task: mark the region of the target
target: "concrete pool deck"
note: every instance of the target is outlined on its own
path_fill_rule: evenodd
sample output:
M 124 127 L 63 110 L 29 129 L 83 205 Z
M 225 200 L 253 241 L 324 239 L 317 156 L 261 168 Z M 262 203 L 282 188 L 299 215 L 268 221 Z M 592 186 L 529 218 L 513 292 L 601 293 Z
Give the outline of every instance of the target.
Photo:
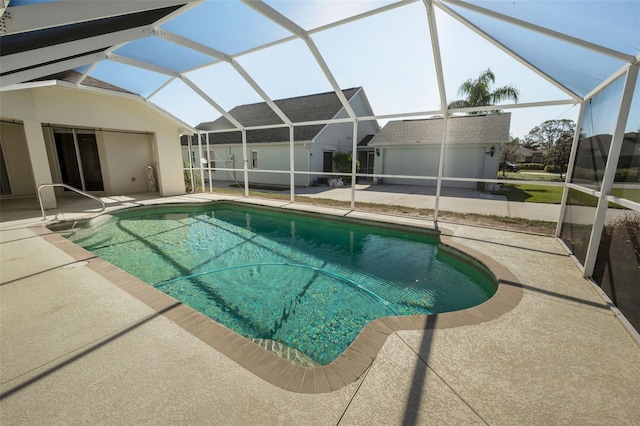
M 0 229 L 1 284 L 0 289 L 0 360 L 1 392 L 0 421 L 3 425 L 81 423 L 128 424 L 488 424 L 636 424 L 640 414 L 640 349 L 555 238 L 495 229 L 440 223 L 451 233 L 453 241 L 485 255 L 509 269 L 522 285 L 522 297 L 516 306 L 499 317 L 483 323 L 432 330 L 395 331 L 388 336 L 376 358 L 359 379 L 333 392 L 310 394 L 287 391 L 260 378 L 73 257 L 40 235 L 42 222 L 37 209 L 27 200 L 22 207 L 3 202 Z M 286 208 L 304 209 L 344 215 L 347 211 L 220 195 L 201 194 L 160 199 L 150 196 L 104 197 L 109 208 L 168 202 L 201 202 L 216 199 L 229 199 Z M 389 219 L 409 224 L 430 225 L 424 221 L 394 217 Z M 376 219 L 377 215 L 353 211 L 349 216 Z M 80 209 L 92 205 L 90 200 L 71 203 Z M 65 219 L 86 216 L 66 212 Z

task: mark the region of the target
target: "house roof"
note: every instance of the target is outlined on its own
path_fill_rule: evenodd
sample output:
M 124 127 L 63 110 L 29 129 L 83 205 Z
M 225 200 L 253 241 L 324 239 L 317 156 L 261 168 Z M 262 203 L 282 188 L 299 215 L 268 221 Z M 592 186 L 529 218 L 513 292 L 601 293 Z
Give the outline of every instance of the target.
M 79 82 L 82 76 L 79 72 L 72 70 L 62 72 L 33 80 L 31 81 L 40 81 L 57 80 L 75 84 Z M 96 88 L 105 89 L 117 92 L 129 94 L 133 94 L 133 93 L 119 87 L 89 76 L 88 76 L 82 81 L 82 85 Z
M 533 154 L 535 151 L 531 149 L 521 146 L 518 148 L 519 154 L 525 156 L 525 157 L 533 155 Z
M 369 143 L 373 138 L 375 136 L 372 134 L 368 134 L 370 135 L 367 135 L 359 142 L 357 146 L 360 147 L 367 147 Z
M 492 142 L 497 143 L 509 141 L 510 113 L 499 113 L 501 114 L 472 115 L 452 117 L 448 120 L 447 131 L 447 144 L 467 144 Z M 431 118 L 430 119 L 393 121 L 388 122 L 374 138 L 370 141 L 368 146 L 422 144 L 438 144 L 442 143 L 443 118 Z
M 273 101 L 292 122 L 306 122 L 333 119 L 343 108 L 342 104 L 334 91 L 278 100 Z M 269 106 L 266 102 L 252 104 L 237 106 L 230 110 L 229 114 L 244 126 L 249 127 L 284 123 Z M 289 141 L 289 129 L 285 127 L 271 129 L 247 130 L 247 143 L 264 143 Z M 294 141 L 312 140 L 326 125 L 297 126 L 294 130 Z M 233 144 L 242 142 L 240 132 L 232 132 L 228 133 L 209 133 L 209 144 Z M 237 129 L 227 118 L 223 116 L 214 121 L 200 123 L 195 129 L 204 131 L 213 130 Z M 362 88 L 358 87 L 342 90 L 348 101 Z

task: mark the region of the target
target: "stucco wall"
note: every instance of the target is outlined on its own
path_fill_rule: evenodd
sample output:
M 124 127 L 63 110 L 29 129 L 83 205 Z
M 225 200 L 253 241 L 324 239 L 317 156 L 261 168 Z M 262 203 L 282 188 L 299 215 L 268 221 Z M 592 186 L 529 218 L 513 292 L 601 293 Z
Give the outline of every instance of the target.
M 138 193 L 148 191 L 148 186 L 146 174 L 146 166 L 154 164 L 152 145 L 153 141 L 153 135 L 134 133 L 105 132 L 98 131 L 96 135 L 99 150 L 104 148 L 105 156 L 101 163 L 102 171 L 105 178 L 105 192 L 116 194 Z
M 6 165 L 12 190 L 12 195 L 30 195 L 35 194 L 36 189 L 32 171 L 32 167 L 26 142 L 26 138 L 23 126 L 19 124 L 6 123 L 2 122 L 0 125 L 0 129 L 2 140 L 2 146 Z
M 250 183 L 258 184 L 289 185 L 291 176 L 287 173 L 264 173 L 252 170 L 251 151 L 258 151 L 258 170 L 281 170 L 288 171 L 290 167 L 289 144 L 271 143 L 269 144 L 247 144 L 247 161 Z M 216 163 L 216 168 L 222 167 L 229 168 L 243 169 L 242 145 L 210 145 L 209 150 L 214 152 Z M 296 171 L 308 171 L 307 162 L 308 150 L 305 145 L 297 143 L 294 147 L 294 162 Z M 231 183 L 244 181 L 243 171 L 230 171 L 214 170 L 211 175 L 213 181 L 227 181 Z M 295 186 L 307 186 L 309 181 L 308 175 L 295 175 Z M 196 144 L 192 149 L 195 160 L 194 168 L 199 169 L 199 152 Z M 184 162 L 188 162 L 187 147 L 182 147 L 182 158 Z M 205 159 L 206 145 L 201 148 Z M 205 180 L 208 180 L 208 171 L 204 171 Z
M 159 188 L 164 196 L 184 193 L 184 182 L 182 176 L 182 167 L 179 144 L 180 125 L 138 100 L 109 95 L 83 91 L 64 87 L 52 86 L 26 90 L 3 92 L 0 99 L 2 103 L 2 117 L 20 120 L 31 120 L 70 128 L 79 127 L 153 133 L 152 159 L 157 172 Z M 115 191 L 123 187 L 124 180 L 132 177 L 127 169 L 127 176 L 103 176 L 116 185 L 111 189 Z M 106 149 L 107 154 L 115 158 L 100 159 L 104 163 L 114 164 L 124 155 L 119 149 Z M 128 192 L 136 191 L 139 183 L 137 177 L 133 187 L 129 185 L 123 188 Z M 118 169 L 111 167 L 110 174 L 119 173 Z M 122 149 L 122 145 L 117 138 L 114 143 Z M 140 152 L 136 152 L 135 157 L 140 159 Z M 146 177 L 143 181 L 146 189 Z
M 314 139 L 314 144 L 319 146 L 322 149 L 331 150 L 337 152 L 352 152 L 352 147 L 353 127 L 352 123 L 339 123 L 327 125 Z M 318 170 L 322 170 L 321 166 Z

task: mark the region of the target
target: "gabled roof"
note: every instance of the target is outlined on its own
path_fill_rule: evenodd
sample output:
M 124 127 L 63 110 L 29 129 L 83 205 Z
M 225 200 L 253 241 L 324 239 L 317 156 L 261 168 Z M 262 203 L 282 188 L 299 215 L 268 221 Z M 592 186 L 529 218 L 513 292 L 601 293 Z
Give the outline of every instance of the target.
M 510 113 L 502 113 L 498 114 L 458 116 L 449 118 L 447 126 L 447 144 L 495 143 L 508 142 L 509 138 L 510 118 Z M 390 145 L 426 144 L 441 144 L 442 140 L 443 118 L 432 118 L 430 119 L 395 121 L 390 122 L 369 142 L 369 146 Z
M 292 122 L 306 122 L 332 119 L 344 108 L 335 92 L 322 93 L 277 100 L 273 101 Z M 284 123 L 265 102 L 236 106 L 228 113 L 245 127 L 278 124 Z M 252 130 L 247 131 L 247 143 L 283 142 L 289 140 L 289 131 L 288 127 L 270 129 Z M 312 140 L 326 125 L 317 125 L 294 127 L 294 141 Z M 209 138 L 209 143 L 218 144 L 241 143 L 241 132 L 232 132 L 230 133 L 210 133 Z M 204 131 L 209 130 L 237 129 L 226 117 L 221 117 L 214 121 L 200 123 L 195 129 Z M 361 88 L 343 89 L 344 96 L 350 101 Z
M 62 81 L 74 84 L 78 83 L 78 82 L 82 76 L 78 71 L 70 70 L 33 80 L 34 81 L 44 81 L 53 80 Z M 131 94 L 133 95 L 133 93 L 119 87 L 95 78 L 87 76 L 82 82 L 82 85 L 96 88 L 109 90 L 122 93 Z
M 521 146 L 517 148 L 520 154 L 526 157 L 526 156 L 530 156 L 533 155 L 534 151 L 534 150 Z
M 370 135 L 366 135 L 360 142 L 359 141 L 357 146 L 360 147 L 364 147 L 368 146 L 369 142 L 373 139 L 374 135 L 372 134 L 368 134 Z

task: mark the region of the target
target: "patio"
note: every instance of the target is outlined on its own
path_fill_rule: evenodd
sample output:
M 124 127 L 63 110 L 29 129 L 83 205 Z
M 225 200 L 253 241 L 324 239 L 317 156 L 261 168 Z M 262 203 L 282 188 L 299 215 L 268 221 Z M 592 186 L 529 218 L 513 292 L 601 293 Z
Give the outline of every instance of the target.
M 390 334 L 375 360 L 359 379 L 333 392 L 314 394 L 287 391 L 263 380 L 167 318 L 166 313 L 148 306 L 96 271 L 96 258 L 78 259 L 67 242 L 51 242 L 36 205 L 14 206 L 3 201 L 0 233 L 2 270 L 1 327 L 2 424 L 67 424 L 72 423 L 135 424 L 517 424 L 635 424 L 640 416 L 640 351 L 637 344 L 555 238 L 479 227 L 441 223 L 456 243 L 480 252 L 509 269 L 522 284 L 522 298 L 516 307 L 496 319 L 478 324 L 453 326 L 424 331 L 399 331 Z M 212 194 L 199 194 L 164 198 L 148 196 L 104 197 L 109 209 L 133 205 L 170 202 L 204 202 L 221 198 L 285 208 L 312 209 L 301 205 Z M 429 226 L 426 222 L 318 207 L 321 212 Z M 87 208 L 85 203 L 64 206 L 69 211 Z M 87 216 L 65 212 L 65 219 Z

